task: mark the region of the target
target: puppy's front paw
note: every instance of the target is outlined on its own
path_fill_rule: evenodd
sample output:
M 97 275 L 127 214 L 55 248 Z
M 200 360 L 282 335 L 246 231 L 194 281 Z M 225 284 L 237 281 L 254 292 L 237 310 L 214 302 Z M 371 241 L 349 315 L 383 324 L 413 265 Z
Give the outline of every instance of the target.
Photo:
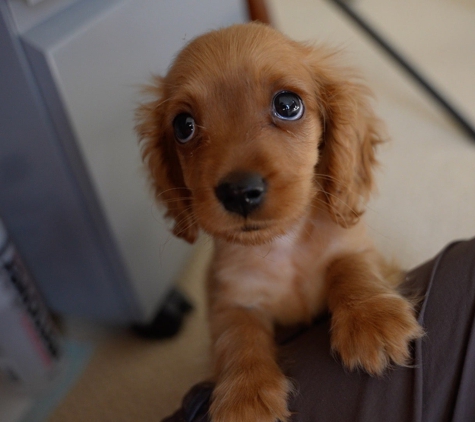
M 343 362 L 349 369 L 362 368 L 372 375 L 380 375 L 391 362 L 401 365 L 408 365 L 410 356 L 409 346 L 411 341 L 423 335 L 423 331 L 416 319 L 412 308 L 408 301 L 396 294 L 382 294 L 348 307 L 342 307 L 335 310 L 332 317 L 332 332 L 331 341 L 333 350 L 339 354 Z
M 237 374 L 227 377 L 218 383 L 214 391 L 210 411 L 212 422 L 286 422 L 290 414 L 287 408 L 287 397 L 290 390 L 290 383 L 278 370 L 267 373 L 263 371 L 258 374 L 244 370 Z

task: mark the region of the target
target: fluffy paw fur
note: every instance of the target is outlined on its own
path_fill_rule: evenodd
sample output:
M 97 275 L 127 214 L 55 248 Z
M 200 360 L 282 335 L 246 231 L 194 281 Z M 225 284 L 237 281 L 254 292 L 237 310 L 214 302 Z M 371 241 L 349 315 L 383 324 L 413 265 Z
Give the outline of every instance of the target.
M 286 422 L 290 414 L 287 408 L 287 397 L 290 390 L 290 383 L 280 371 L 276 370 L 271 371 L 266 374 L 262 373 L 257 377 L 252 372 L 242 371 L 234 376 L 230 376 L 219 382 L 215 389 L 211 406 L 210 411 L 213 422 Z
M 411 305 L 407 300 L 395 293 L 388 293 L 369 298 L 351 306 L 338 308 L 334 311 L 332 319 L 332 334 L 331 339 L 332 349 L 338 353 L 346 367 L 350 369 L 362 368 L 372 375 L 381 375 L 391 362 L 401 365 L 408 365 L 410 357 L 410 342 L 423 335 L 423 331 L 416 319 Z

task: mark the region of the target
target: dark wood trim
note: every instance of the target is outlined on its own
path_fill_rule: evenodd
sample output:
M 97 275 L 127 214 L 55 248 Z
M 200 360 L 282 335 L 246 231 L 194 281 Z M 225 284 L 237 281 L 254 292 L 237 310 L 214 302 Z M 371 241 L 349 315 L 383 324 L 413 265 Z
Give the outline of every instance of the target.
M 249 16 L 251 21 L 259 21 L 266 24 L 272 24 L 268 10 L 266 0 L 247 0 L 248 10 Z

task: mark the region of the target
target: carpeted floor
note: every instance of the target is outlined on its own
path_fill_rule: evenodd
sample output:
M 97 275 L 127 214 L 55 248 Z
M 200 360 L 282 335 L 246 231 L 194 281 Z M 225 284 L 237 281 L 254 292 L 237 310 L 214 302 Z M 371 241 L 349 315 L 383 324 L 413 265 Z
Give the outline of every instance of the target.
M 208 239 L 202 238 L 198 244 L 195 252 L 179 283 L 181 289 L 194 304 L 195 309 L 187 320 L 179 336 L 171 340 L 159 341 L 143 340 L 128 332 L 120 331 L 103 332 L 104 338 L 98 342 L 97 349 L 83 375 L 50 418 L 48 422 L 108 422 L 157 421 L 177 408 L 185 391 L 193 384 L 204 379 L 209 375 L 208 354 L 208 341 L 203 290 L 203 281 L 211 250 L 211 244 Z M 81 330 L 76 326 L 70 331 L 77 332 Z M 88 337 L 87 333 L 81 337 Z
M 475 236 L 475 145 L 464 135 L 362 35 L 325 0 L 273 0 L 269 2 L 276 26 L 296 39 L 319 40 L 346 47 L 349 61 L 360 67 L 378 99 L 378 112 L 387 123 L 393 142 L 381 151 L 382 169 L 379 180 L 379 197 L 371 202 L 368 214 L 369 224 L 380 247 L 408 267 L 431 257 L 446 243 L 455 238 Z M 208 373 L 208 345 L 202 289 L 206 263 L 210 255 L 211 244 L 205 237 L 200 243 L 192 260 L 180 283 L 196 306 L 194 313 L 189 317 L 181 334 L 173 340 L 161 342 L 144 341 L 124 332 L 109 332 L 103 336 L 85 372 L 50 418 L 49 422 L 121 422 L 156 422 L 173 411 L 179 404 L 183 394 L 192 384 L 205 378 Z M 439 86 L 464 110 L 467 116 L 475 122 L 475 85 L 472 78 L 475 73 L 475 2 L 467 0 L 422 0 L 415 2 L 408 0 L 362 0 L 354 3 Z

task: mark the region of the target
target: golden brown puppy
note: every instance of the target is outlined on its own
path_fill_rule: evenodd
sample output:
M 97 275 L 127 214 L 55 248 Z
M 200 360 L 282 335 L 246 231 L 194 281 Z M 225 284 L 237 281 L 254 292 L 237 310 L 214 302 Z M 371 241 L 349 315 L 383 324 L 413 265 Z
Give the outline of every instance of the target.
M 371 374 L 381 374 L 390 363 L 406 364 L 410 356 L 409 342 L 422 334 L 410 303 L 397 292 L 391 271 L 368 238 L 361 216 L 373 186 L 374 149 L 381 141 L 379 124 L 369 104 L 367 89 L 346 70 L 338 65 L 333 52 L 300 44 L 261 24 L 245 24 L 211 32 L 194 40 L 180 53 L 165 78 L 158 78 L 151 91 L 157 98 L 139 107 L 137 128 L 143 143 L 143 153 L 157 197 L 168 209 L 167 215 L 175 220 L 174 234 L 192 243 L 201 228 L 215 239 L 215 252 L 208 281 L 209 315 L 217 384 L 210 411 L 214 422 L 285 421 L 289 415 L 286 403 L 290 385 L 279 369 L 273 337 L 273 325 L 309 322 L 328 307 L 332 315 L 332 346 L 349 369 L 362 368 Z

